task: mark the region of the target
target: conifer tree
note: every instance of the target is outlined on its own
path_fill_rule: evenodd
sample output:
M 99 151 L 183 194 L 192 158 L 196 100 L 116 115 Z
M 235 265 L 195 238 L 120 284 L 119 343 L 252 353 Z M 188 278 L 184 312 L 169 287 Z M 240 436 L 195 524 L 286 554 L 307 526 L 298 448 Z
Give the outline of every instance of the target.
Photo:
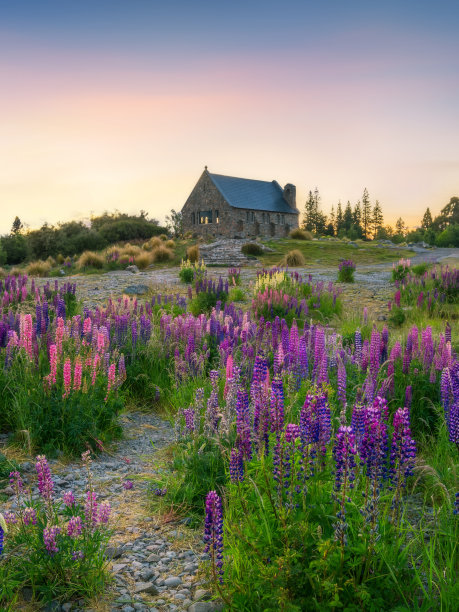
M 431 213 L 429 208 L 427 208 L 422 219 L 421 226 L 422 228 L 427 230 L 428 229 L 432 226 L 433 221 Z
M 361 223 L 364 238 L 367 239 L 369 238 L 370 234 L 372 219 L 371 205 L 368 190 L 365 188 L 362 196 Z
M 373 238 L 376 238 L 378 231 L 383 225 L 383 214 L 381 206 L 377 199 L 373 208 L 372 215 L 372 226 Z
M 336 221 L 336 235 L 338 235 L 340 231 L 341 230 L 345 227 L 342 208 L 341 201 L 339 201 L 337 206 Z

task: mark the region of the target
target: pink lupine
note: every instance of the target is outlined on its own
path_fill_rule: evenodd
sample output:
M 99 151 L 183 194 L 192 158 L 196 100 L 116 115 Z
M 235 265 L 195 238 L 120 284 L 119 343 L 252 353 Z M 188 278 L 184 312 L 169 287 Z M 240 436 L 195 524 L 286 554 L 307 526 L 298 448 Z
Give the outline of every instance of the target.
M 82 532 L 83 524 L 82 526 L 82 521 L 80 516 L 72 516 L 69 521 L 67 525 L 67 535 L 74 539 L 80 536 Z
M 58 317 L 57 321 L 57 325 L 55 335 L 55 341 L 57 349 L 58 354 L 62 354 L 62 343 L 64 335 L 65 328 L 64 327 L 64 321 L 62 317 Z
M 105 501 L 100 504 L 99 509 L 98 522 L 101 524 L 106 524 L 108 523 L 111 511 L 110 503 L 107 501 Z
M 74 376 L 73 387 L 74 391 L 76 391 L 80 390 L 81 386 L 82 378 L 82 367 L 81 358 L 78 356 L 75 362 L 74 371 Z
M 92 322 L 90 317 L 86 317 L 84 320 L 83 327 L 83 332 L 85 336 L 90 334 L 91 332 L 92 326 Z
M 63 398 L 67 398 L 69 396 L 71 389 L 72 380 L 71 367 L 71 362 L 69 357 L 65 361 L 63 371 L 64 385 L 65 391 L 63 395 Z
M 115 382 L 116 374 L 116 368 L 115 364 L 111 364 L 109 367 L 108 374 L 108 380 L 107 393 L 105 397 L 104 401 L 107 401 L 110 391 L 113 386 Z
M 20 342 L 19 340 L 20 347 L 24 348 L 26 352 L 30 359 L 34 358 L 33 357 L 32 332 L 33 327 L 31 314 L 24 315 L 20 315 Z
M 51 344 L 49 348 L 49 352 L 50 372 L 48 379 L 50 383 L 54 384 L 56 383 L 57 369 L 57 349 L 56 344 Z
M 64 503 L 67 507 L 71 507 L 76 504 L 75 503 L 75 499 L 74 495 L 72 491 L 68 491 L 63 494 L 62 498 Z
M 38 480 L 38 487 L 40 494 L 44 499 L 48 500 L 52 499 L 54 484 L 52 480 L 49 466 L 45 456 L 43 455 L 38 455 L 36 458 L 36 468 Z
M 59 551 L 56 541 L 56 537 L 60 532 L 60 528 L 55 526 L 51 527 L 44 528 L 43 532 L 43 536 L 45 547 L 48 552 L 51 556 Z
M 86 522 L 88 526 L 92 526 L 97 523 L 98 511 L 97 494 L 92 491 L 87 491 L 87 498 L 85 504 L 85 514 Z
M 98 367 L 100 363 L 100 355 L 96 354 L 94 357 L 92 365 L 92 378 L 91 383 L 93 387 L 95 384 L 98 368 Z
M 24 509 L 23 516 L 23 521 L 26 526 L 31 525 L 29 524 L 36 525 L 37 523 L 37 518 L 35 509 L 31 507 L 27 507 Z

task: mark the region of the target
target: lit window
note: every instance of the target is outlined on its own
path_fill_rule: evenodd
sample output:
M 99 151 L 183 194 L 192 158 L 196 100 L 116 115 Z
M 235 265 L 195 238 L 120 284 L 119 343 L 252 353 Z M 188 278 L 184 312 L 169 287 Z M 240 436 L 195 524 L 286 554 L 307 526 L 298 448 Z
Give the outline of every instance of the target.
M 219 211 L 217 210 L 215 210 L 215 223 L 219 224 Z
M 199 216 L 199 223 L 202 224 L 207 224 L 212 223 L 212 211 L 210 210 L 208 211 L 200 211 Z

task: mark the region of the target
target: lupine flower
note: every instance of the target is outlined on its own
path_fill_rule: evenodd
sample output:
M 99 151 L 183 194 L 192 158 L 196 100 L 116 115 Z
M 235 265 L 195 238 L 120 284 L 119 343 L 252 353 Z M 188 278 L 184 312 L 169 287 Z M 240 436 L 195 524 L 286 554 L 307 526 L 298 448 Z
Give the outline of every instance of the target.
M 239 448 L 234 448 L 231 450 L 229 467 L 230 473 L 230 477 L 232 482 L 242 482 L 244 479 L 244 469 L 243 454 Z
M 356 465 L 355 456 L 357 452 L 355 436 L 351 427 L 342 424 L 337 431 L 333 452 L 333 456 L 335 463 L 335 482 L 334 489 L 336 494 L 341 493 L 339 497 L 339 509 L 337 513 L 337 522 L 334 526 L 336 540 L 340 541 L 342 546 L 345 546 L 347 542 L 346 534 L 348 527 L 345 515 L 345 506 L 348 494 L 348 489 L 352 489 L 354 486 Z
M 3 516 L 5 521 L 7 525 L 12 525 L 17 524 L 18 520 L 16 516 L 13 512 L 6 511 Z
M 63 494 L 62 499 L 65 505 L 70 508 L 71 507 L 75 505 L 75 499 L 74 495 L 72 491 L 68 491 Z
M 82 377 L 82 365 L 80 356 L 79 355 L 76 359 L 74 369 L 74 376 L 73 387 L 74 391 L 79 391 L 81 387 Z
M 115 364 L 111 364 L 109 367 L 108 372 L 108 379 L 107 392 L 104 401 L 107 401 L 110 391 L 113 386 L 115 382 L 116 372 L 116 368 Z
M 455 515 L 459 515 L 459 492 L 457 492 L 455 496 L 455 500 L 453 514 Z
M 339 357 L 338 361 L 337 384 L 338 390 L 337 395 L 339 400 L 343 406 L 346 404 L 346 371 L 343 362 Z
M 36 525 L 37 523 L 37 518 L 35 509 L 31 507 L 26 507 L 23 512 L 23 521 L 25 525 L 31 525 L 29 524 Z
M 84 555 L 83 551 L 79 550 L 81 551 L 73 551 L 72 554 L 72 560 L 75 561 L 83 560 L 84 559 Z
M 97 498 L 97 494 L 93 491 L 87 491 L 85 506 L 85 516 L 86 522 L 88 526 L 94 526 L 97 522 L 97 511 L 98 507 Z
M 17 471 L 12 471 L 14 472 L 10 472 L 9 476 L 10 482 L 11 487 L 14 489 L 16 496 L 19 496 L 22 491 L 24 487 L 22 479 L 20 473 Z
M 249 400 L 247 392 L 240 389 L 237 393 L 236 414 L 236 422 L 238 446 L 240 448 L 244 458 L 248 460 L 252 459 L 252 451 L 251 430 L 249 406 Z
M 54 484 L 51 477 L 51 473 L 45 456 L 42 455 L 37 456 L 36 468 L 38 479 L 38 487 L 40 494 L 44 499 L 48 500 L 52 500 Z
M 100 524 L 104 524 L 108 523 L 111 511 L 111 507 L 109 501 L 105 501 L 100 504 L 99 508 L 99 512 L 98 521 Z
M 270 411 L 271 431 L 274 432 L 283 430 L 284 424 L 284 396 L 282 379 L 276 377 L 272 382 L 271 390 Z
M 204 532 L 205 552 L 210 553 L 213 572 L 218 575 L 219 582 L 223 584 L 223 529 L 222 506 L 221 500 L 215 491 L 211 491 L 207 494 L 206 501 L 206 511 Z
M 82 521 L 80 516 L 72 516 L 69 521 L 67 525 L 67 535 L 74 539 L 80 536 L 83 528 Z
M 165 496 L 167 492 L 167 488 L 166 487 L 164 488 L 155 488 L 153 491 L 154 495 L 159 496 Z
M 133 488 L 133 482 L 131 480 L 127 480 L 123 482 L 122 485 L 125 490 L 129 490 Z
M 0 514 L 0 556 L 3 552 L 4 538 L 4 534 L 8 532 L 7 524 L 2 514 Z
M 53 527 L 48 527 L 44 528 L 43 532 L 43 536 L 45 547 L 49 554 L 52 556 L 59 551 L 56 540 L 57 535 L 61 532 L 60 528 L 56 526 L 51 526 Z
M 397 519 L 398 515 L 401 495 L 401 490 L 405 485 L 406 479 L 413 474 L 414 462 L 416 455 L 416 444 L 411 436 L 409 414 L 409 408 L 404 408 L 399 408 L 394 415 L 393 424 L 394 429 L 390 454 L 390 464 L 389 473 L 392 483 L 395 488 L 395 492 L 392 503 L 393 519 Z
M 64 363 L 63 371 L 64 385 L 65 391 L 63 395 L 63 399 L 64 398 L 68 397 L 70 393 L 72 380 L 70 379 L 72 378 L 71 373 L 71 363 L 70 358 L 67 358 Z

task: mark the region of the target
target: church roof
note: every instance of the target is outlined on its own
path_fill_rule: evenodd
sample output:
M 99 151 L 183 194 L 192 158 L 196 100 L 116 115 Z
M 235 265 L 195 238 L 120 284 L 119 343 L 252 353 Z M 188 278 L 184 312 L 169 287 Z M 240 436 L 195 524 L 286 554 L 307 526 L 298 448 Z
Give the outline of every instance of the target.
M 234 177 L 211 173 L 209 173 L 210 178 L 225 199 L 232 207 L 280 213 L 293 213 L 300 214 L 297 209 L 291 208 L 283 196 L 283 191 L 279 184 L 275 181 L 271 182 Z

